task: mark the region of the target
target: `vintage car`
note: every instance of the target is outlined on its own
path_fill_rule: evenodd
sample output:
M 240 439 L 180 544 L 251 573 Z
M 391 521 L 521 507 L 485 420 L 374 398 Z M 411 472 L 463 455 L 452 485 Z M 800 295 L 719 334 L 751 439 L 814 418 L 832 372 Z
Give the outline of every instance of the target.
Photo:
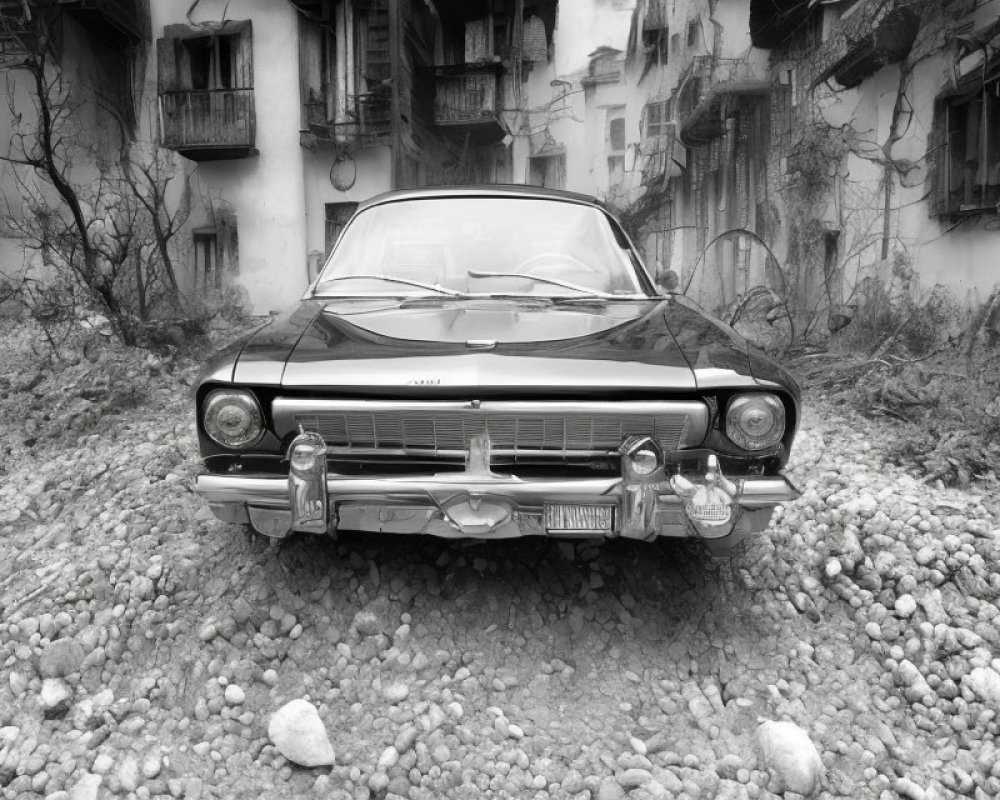
M 694 537 L 723 554 L 748 535 L 766 529 L 775 506 L 798 495 L 781 471 L 788 458 L 799 413 L 799 388 L 788 373 L 681 294 L 663 289 L 647 271 L 619 223 L 591 197 L 530 187 L 481 187 L 396 191 L 373 198 L 358 209 L 300 304 L 217 355 L 202 371 L 194 391 L 203 468 L 195 487 L 220 520 L 248 524 L 267 537 L 343 530 L 496 539 L 529 535 L 612 538 Z

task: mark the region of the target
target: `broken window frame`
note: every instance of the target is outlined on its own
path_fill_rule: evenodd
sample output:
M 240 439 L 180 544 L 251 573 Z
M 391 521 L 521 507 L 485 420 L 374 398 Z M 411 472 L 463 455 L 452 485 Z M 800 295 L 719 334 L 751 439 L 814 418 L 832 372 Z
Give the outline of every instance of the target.
M 195 230 L 192 235 L 193 251 L 193 283 L 196 289 L 221 288 L 222 282 L 218 236 L 215 229 Z
M 658 138 L 670 134 L 673 123 L 671 116 L 671 101 L 667 99 L 648 102 L 643 108 L 641 126 L 643 139 Z
M 325 247 L 326 257 L 328 257 L 347 224 L 359 205 L 357 202 L 337 202 L 324 204 L 325 236 Z
M 952 216 L 1000 211 L 1000 64 L 993 64 L 986 80 L 977 80 L 962 93 L 939 98 L 938 113 L 941 154 L 937 161 L 937 189 L 933 214 Z
M 28 56 L 31 50 L 27 40 L 32 34 L 32 27 L 28 9 L 23 0 L 0 0 L 0 65 Z
M 527 183 L 545 188 L 565 189 L 566 179 L 566 157 L 564 153 L 552 153 L 544 155 L 529 156 L 527 166 Z
M 209 32 L 180 25 L 168 26 L 163 37 L 157 40 L 159 90 L 161 94 L 172 92 L 217 92 L 250 90 L 254 89 L 253 48 L 253 35 L 251 21 L 228 21 L 218 30 Z M 196 87 L 192 67 L 191 55 L 195 50 L 196 42 L 199 49 L 206 44 L 209 61 L 205 87 Z M 226 40 L 229 58 L 227 79 L 223 79 L 220 43 L 222 39 Z

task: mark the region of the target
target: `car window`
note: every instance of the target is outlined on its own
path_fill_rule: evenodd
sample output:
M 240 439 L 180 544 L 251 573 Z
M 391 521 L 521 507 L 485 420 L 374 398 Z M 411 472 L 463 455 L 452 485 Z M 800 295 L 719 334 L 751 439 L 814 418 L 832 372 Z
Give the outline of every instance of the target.
M 474 294 L 520 294 L 538 296 L 574 296 L 586 291 L 627 295 L 643 293 L 630 253 L 618 240 L 606 215 L 597 208 L 568 202 L 527 198 L 450 197 L 400 201 L 374 206 L 361 212 L 344 231 L 317 284 L 319 294 L 426 294 L 420 286 L 386 282 L 383 278 L 433 285 L 455 292 Z

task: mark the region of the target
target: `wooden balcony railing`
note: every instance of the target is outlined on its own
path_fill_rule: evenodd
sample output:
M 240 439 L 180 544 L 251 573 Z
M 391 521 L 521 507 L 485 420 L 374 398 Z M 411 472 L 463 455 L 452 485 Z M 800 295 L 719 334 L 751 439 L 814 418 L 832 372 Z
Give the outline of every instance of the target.
M 218 90 L 165 92 L 160 94 L 160 114 L 163 146 L 175 150 L 195 160 L 244 157 L 254 152 L 255 138 L 255 110 L 253 89 L 224 89 Z
M 438 75 L 436 85 L 435 120 L 437 124 L 464 124 L 492 120 L 498 114 L 498 78 L 494 72 L 466 72 L 452 75 Z
M 446 67 L 437 67 L 434 122 L 439 126 L 450 127 L 466 132 L 479 142 L 488 142 L 500 140 L 508 132 L 501 118 L 501 101 L 500 76 L 496 64 L 478 68 Z

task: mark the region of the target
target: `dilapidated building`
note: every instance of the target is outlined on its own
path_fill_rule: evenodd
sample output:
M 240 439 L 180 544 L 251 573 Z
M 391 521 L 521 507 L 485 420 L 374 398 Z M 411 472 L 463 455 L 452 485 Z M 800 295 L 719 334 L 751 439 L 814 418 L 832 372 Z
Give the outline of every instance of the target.
M 66 174 L 82 186 L 97 179 L 101 159 L 111 159 L 132 142 L 142 124 L 137 84 L 141 83 L 149 38 L 147 4 L 138 0 L 93 3 L 80 0 L 0 0 L 0 78 L 4 86 L 5 102 L 0 105 L 0 279 L 14 279 L 23 272 L 27 258 L 28 227 L 44 223 L 45 183 L 37 174 L 46 157 L 43 139 L 63 157 L 72 151 Z M 48 70 L 43 62 L 38 69 L 26 68 L 37 52 L 61 66 L 57 71 Z M 38 91 L 50 94 L 55 102 L 44 109 L 49 118 L 42 122 Z M 49 133 L 36 136 L 47 125 Z M 58 202 L 55 192 L 47 196 Z
M 526 100 L 523 76 L 535 63 L 548 61 L 556 13 L 556 0 L 482 0 L 475 2 L 404 0 L 293 0 L 289 3 L 203 1 L 193 7 L 186 1 L 157 3 L 153 27 L 157 37 L 158 96 L 162 143 L 197 163 L 198 178 L 228 209 L 237 231 L 239 275 L 256 308 L 294 300 L 317 269 L 358 202 L 388 189 L 449 183 L 511 182 L 514 178 L 510 147 L 510 124 Z
M 997 280 L 992 251 L 997 245 L 1000 190 L 1000 37 L 1000 3 L 953 0 L 859 0 L 819 5 L 762 0 L 751 4 L 751 34 L 755 45 L 769 49 L 773 101 L 769 158 L 774 212 L 772 231 L 789 264 L 795 263 L 800 274 L 785 270 L 814 308 L 855 300 L 867 281 L 877 280 L 915 294 L 927 294 L 935 285 L 945 287 L 962 303 L 982 302 Z
M 34 11 L 59 17 L 53 49 L 71 77 L 77 144 L 87 145 L 72 166 L 82 183 L 121 149 L 164 152 L 176 180 L 166 201 L 184 210 L 184 227 L 170 239 L 182 284 L 198 291 L 238 285 L 256 312 L 283 307 L 302 293 L 358 202 L 387 189 L 453 183 L 532 183 L 595 194 L 620 213 L 649 261 L 677 270 L 687 291 L 715 310 L 733 309 L 760 286 L 808 320 L 824 321 L 828 309 L 851 305 L 873 280 L 917 296 L 940 283 L 963 303 L 981 302 L 995 281 L 990 254 L 999 230 L 1000 150 L 998 0 L 582 0 L 560 4 L 555 0 L 187 0 L 74 2 L 2 0 L 0 57 L 16 67 L 16 26 Z M 14 165 L 0 166 L 11 218 L 21 213 Z M 17 262 L 19 241 L 9 230 L 0 243 L 5 264 Z M 16 113 L 0 120 L 0 141 L 14 136 Z M 7 73 L 15 96 L 30 89 L 13 67 Z M 15 97 L 14 110 L 31 104 Z
M 42 6 L 56 15 L 76 17 L 114 32 L 87 44 L 90 62 L 99 66 L 120 57 L 127 61 L 114 79 L 72 66 L 73 48 L 52 52 L 76 92 L 74 114 L 81 136 L 95 142 L 77 161 L 99 172 L 108 153 L 162 147 L 178 180 L 170 202 L 184 209 L 185 228 L 171 239 L 181 280 L 189 290 L 203 291 L 238 285 L 254 311 L 282 308 L 301 294 L 358 202 L 382 191 L 419 185 L 523 181 L 525 169 L 514 168 L 513 133 L 529 97 L 527 75 L 550 62 L 557 14 L 557 0 L 281 0 L 177 0 L 64 3 L 5 0 L 2 9 L 7 23 Z M 95 117 L 112 88 L 120 97 L 125 125 L 102 122 Z M 100 139 L 120 127 L 123 133 L 111 148 Z M 66 28 L 69 42 L 84 41 L 72 21 Z M 17 261 L 17 242 L 10 238 L 11 260 Z M 4 181 L 9 195 L 18 195 L 12 181 Z
M 757 287 L 767 287 L 808 324 L 824 324 L 828 310 L 855 303 L 874 283 L 922 299 L 938 285 L 963 304 L 983 302 L 997 280 L 989 253 L 998 235 L 1000 117 L 996 115 L 1000 3 L 953 0 L 844 0 L 819 3 L 806 0 L 690 0 L 686 2 L 639 0 L 635 7 L 620 96 L 627 132 L 625 148 L 637 154 L 616 199 L 648 255 L 681 272 L 683 284 L 715 310 L 732 309 Z

